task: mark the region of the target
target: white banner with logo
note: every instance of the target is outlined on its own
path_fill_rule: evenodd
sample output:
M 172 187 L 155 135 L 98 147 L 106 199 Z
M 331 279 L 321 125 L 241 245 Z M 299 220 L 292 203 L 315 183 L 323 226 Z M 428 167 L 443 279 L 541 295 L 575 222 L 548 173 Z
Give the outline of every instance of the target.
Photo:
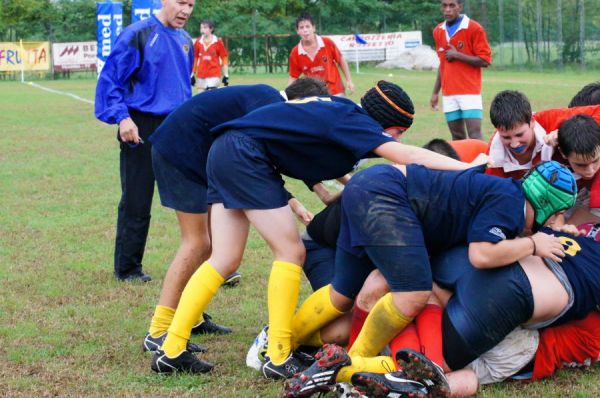
M 338 35 L 326 36 L 334 41 L 348 62 L 361 61 L 382 61 L 396 58 L 401 53 L 407 49 L 413 48 L 422 45 L 422 36 L 421 31 L 407 31 L 409 32 L 371 33 L 360 34 L 358 38 L 354 35 Z M 364 44 L 360 44 L 361 40 Z
M 96 70 L 97 43 L 93 41 L 88 42 L 52 43 L 53 65 L 55 71 L 76 70 Z

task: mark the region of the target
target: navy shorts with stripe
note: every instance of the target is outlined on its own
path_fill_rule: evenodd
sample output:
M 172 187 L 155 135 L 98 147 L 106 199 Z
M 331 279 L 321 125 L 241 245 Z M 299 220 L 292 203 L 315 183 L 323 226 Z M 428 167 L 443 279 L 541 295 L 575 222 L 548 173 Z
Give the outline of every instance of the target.
M 262 143 L 235 130 L 231 130 L 216 138 L 210 149 L 207 166 L 208 186 L 208 204 L 223 203 L 224 207 L 230 209 L 275 209 L 287 205 L 288 196 L 284 188 L 284 181 L 271 163 Z

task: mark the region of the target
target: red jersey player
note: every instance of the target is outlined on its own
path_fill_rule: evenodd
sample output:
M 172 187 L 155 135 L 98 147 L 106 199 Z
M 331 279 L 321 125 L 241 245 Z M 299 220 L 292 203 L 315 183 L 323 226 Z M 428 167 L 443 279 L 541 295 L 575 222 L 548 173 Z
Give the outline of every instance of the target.
M 194 64 L 193 73 L 196 78 L 196 85 L 198 92 L 218 88 L 221 82 L 226 86 L 229 84 L 228 65 L 228 53 L 221 39 L 213 34 L 215 26 L 213 22 L 209 20 L 203 20 L 200 25 L 201 29 L 201 37 L 197 38 L 194 43 Z M 223 76 L 221 80 L 221 72 Z
M 342 68 L 346 82 L 346 87 L 351 94 L 354 90 L 354 85 L 352 81 L 348 65 L 341 53 L 333 41 L 329 38 L 320 36 L 315 33 L 315 25 L 312 18 L 309 14 L 303 14 L 296 19 L 296 30 L 301 39 L 300 43 L 292 49 L 289 58 L 289 80 L 288 85 L 292 83 L 302 75 L 320 79 L 326 82 L 331 95 L 344 96 L 345 90 L 338 68 Z

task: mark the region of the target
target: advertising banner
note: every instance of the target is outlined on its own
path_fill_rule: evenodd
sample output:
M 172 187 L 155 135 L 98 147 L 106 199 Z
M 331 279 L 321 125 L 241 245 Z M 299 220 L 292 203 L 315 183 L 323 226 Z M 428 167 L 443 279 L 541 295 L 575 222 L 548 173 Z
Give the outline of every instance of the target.
M 376 33 L 368 33 L 357 35 L 353 34 L 347 35 L 338 35 L 326 36 L 334 41 L 344 56 L 349 61 L 376 61 L 390 59 L 394 58 L 406 49 L 413 48 L 422 45 L 422 35 L 420 31 L 410 31 L 406 32 Z
M 160 0 L 132 0 L 131 7 L 131 24 L 147 18 L 151 16 L 149 15 L 156 14 L 160 10 L 162 6 Z
M 96 3 L 97 17 L 97 70 L 99 75 L 113 47 L 115 42 L 123 27 L 122 3 L 103 2 L 101 3 Z
M 97 42 L 90 42 L 52 43 L 53 66 L 54 70 L 58 72 L 68 70 L 75 71 L 96 70 Z
M 48 71 L 50 68 L 50 61 L 49 42 L 25 42 L 21 43 L 15 42 L 0 42 L 0 71 Z

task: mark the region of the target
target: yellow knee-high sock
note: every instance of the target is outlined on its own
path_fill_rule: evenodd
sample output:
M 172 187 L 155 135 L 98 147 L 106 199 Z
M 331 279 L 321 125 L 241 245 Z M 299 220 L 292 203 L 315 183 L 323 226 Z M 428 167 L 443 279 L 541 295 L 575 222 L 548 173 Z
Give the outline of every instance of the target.
M 322 342 L 321 334 L 320 330 L 317 330 L 317 331 L 306 338 L 301 344 L 313 347 L 322 347 L 324 344 L 323 340 Z
M 366 319 L 362 329 L 348 354 L 352 357 L 356 356 L 365 357 L 373 357 L 377 355 L 394 336 L 412 322 L 412 318 L 406 316 L 398 311 L 393 302 L 392 294 L 387 292 L 376 304 L 370 312 Z
M 181 298 L 162 347 L 168 357 L 175 357 L 185 350 L 193 327 L 216 293 L 218 289 L 225 280 L 208 262 L 204 262 L 192 276 L 183 291 Z
M 298 346 L 306 342 L 311 335 L 333 320 L 344 314 L 335 307 L 331 301 L 330 295 L 331 285 L 327 285 L 317 290 L 304 301 L 293 318 L 292 327 L 294 342 L 293 350 Z
M 175 309 L 161 305 L 157 305 L 153 316 L 151 320 L 149 331 L 150 335 L 155 338 L 160 336 L 166 333 L 173 319 L 175 313 Z
M 292 326 L 292 321 L 298 298 L 300 288 L 302 268 L 295 264 L 282 261 L 274 261 L 269 279 L 268 288 L 268 305 L 269 321 L 268 344 L 267 354 L 272 362 L 277 365 L 283 363 L 287 358 L 291 352 Z
M 336 377 L 336 382 L 350 382 L 353 374 L 359 372 L 366 372 L 382 374 L 392 372 L 396 370 L 396 366 L 393 359 L 388 356 L 380 356 L 367 358 L 356 356 L 351 358 L 352 362 L 351 365 L 341 368 Z

